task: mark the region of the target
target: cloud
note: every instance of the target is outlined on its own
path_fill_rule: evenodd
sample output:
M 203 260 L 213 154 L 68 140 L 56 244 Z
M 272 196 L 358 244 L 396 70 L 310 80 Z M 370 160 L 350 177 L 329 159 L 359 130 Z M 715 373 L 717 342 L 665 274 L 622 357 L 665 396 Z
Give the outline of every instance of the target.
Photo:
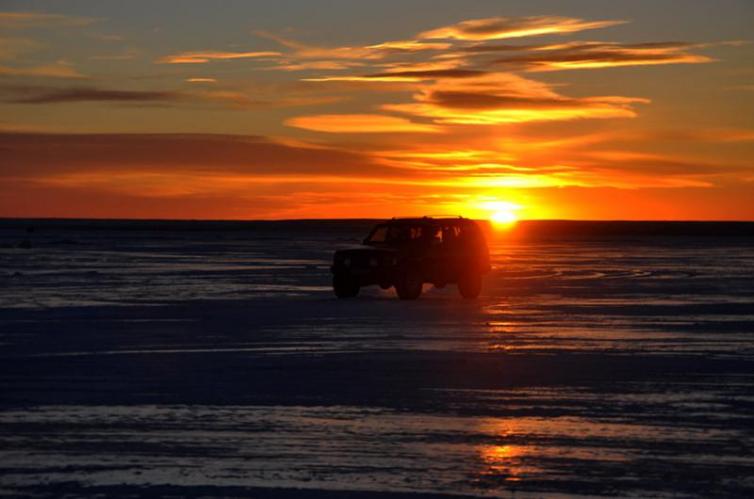
M 470 20 L 419 34 L 419 42 L 425 40 L 448 39 L 449 48 L 409 58 L 387 57 L 369 52 L 357 51 L 362 58 L 359 63 L 381 71 L 338 67 L 334 73 L 310 76 L 301 80 L 309 82 L 340 82 L 358 84 L 375 84 L 374 88 L 394 97 L 399 89 L 389 85 L 404 84 L 403 90 L 413 91 L 413 102 L 385 102 L 379 108 L 384 111 L 429 119 L 436 125 L 485 125 L 590 119 L 632 118 L 637 116 L 636 105 L 650 103 L 647 99 L 619 96 L 570 97 L 555 92 L 552 87 L 536 80 L 519 76 L 511 71 L 535 72 L 576 69 L 667 64 L 694 64 L 714 61 L 711 57 L 692 53 L 692 48 L 703 48 L 721 44 L 692 44 L 684 42 L 654 42 L 629 44 L 587 41 L 532 45 L 500 45 L 484 42 L 499 39 L 548 34 L 563 34 L 623 24 L 619 20 L 591 21 L 567 17 L 496 18 Z M 295 42 L 277 38 L 298 53 L 306 53 L 310 48 Z M 353 56 L 348 46 L 335 57 Z M 325 56 L 328 52 L 313 51 L 315 55 Z M 377 84 L 387 85 L 382 89 Z
M 467 94 L 465 103 L 457 103 L 450 107 L 447 102 L 434 102 L 431 97 L 422 102 L 403 104 L 386 104 L 382 106 L 383 110 L 431 118 L 435 124 L 455 125 L 494 125 L 516 123 L 529 123 L 541 121 L 564 121 L 582 119 L 631 118 L 638 116 L 629 105 L 618 105 L 608 100 L 602 101 L 595 99 L 584 100 L 580 99 L 567 99 L 548 101 L 523 100 L 514 98 L 501 98 L 501 102 L 496 105 L 479 106 L 477 101 L 493 99 L 497 96 L 474 95 L 475 103 L 469 102 L 472 94 Z
M 416 123 L 404 118 L 371 114 L 332 114 L 330 115 L 321 115 L 303 116 L 292 118 L 286 121 L 286 125 L 313 131 L 335 133 L 417 133 L 438 132 L 440 128 L 430 125 Z
M 255 59 L 266 59 L 280 57 L 281 53 L 273 51 L 259 51 L 235 52 L 213 51 L 196 51 L 194 52 L 181 52 L 176 54 L 165 56 L 157 60 L 158 63 L 173 64 L 200 64 L 218 60 Z
M 392 78 L 397 79 L 403 79 L 411 81 L 444 78 L 472 78 L 482 76 L 488 73 L 484 71 L 461 69 L 436 69 L 432 70 L 417 70 L 393 71 L 366 75 L 365 78 L 370 79 Z
M 98 20 L 90 17 L 72 16 L 39 12 L 6 12 L 0 12 L 0 28 L 7 29 L 22 29 L 44 27 L 77 27 L 90 25 Z
M 200 87 L 190 91 L 174 90 L 140 90 L 101 88 L 90 86 L 60 88 L 41 86 L 7 85 L 0 87 L 0 101 L 15 104 L 40 105 L 65 104 L 91 102 L 130 104 L 134 105 L 143 104 L 169 104 L 173 105 L 197 103 L 220 104 L 231 109 L 275 108 L 312 106 L 332 103 L 345 99 L 340 96 L 306 95 L 292 95 L 284 97 L 272 96 L 268 99 L 251 96 L 249 92 L 214 87 L 206 88 Z M 217 83 L 212 79 L 200 79 L 197 83 Z
M 754 142 L 754 129 L 718 128 L 720 129 L 699 129 L 682 131 L 668 132 L 658 134 L 654 137 L 660 139 L 662 138 L 674 140 L 687 141 L 697 141 L 727 143 L 742 142 Z
M 608 27 L 626 23 L 626 21 L 616 20 L 588 21 L 576 18 L 549 16 L 534 16 L 532 17 L 498 17 L 468 20 L 455 24 L 423 32 L 418 35 L 420 39 L 452 39 L 476 41 L 513 38 L 555 34 L 563 34 Z
M 427 42 L 416 40 L 402 40 L 398 41 L 391 41 L 367 46 L 366 48 L 376 50 L 386 54 L 393 53 L 413 53 L 427 51 L 440 51 L 445 50 L 451 47 L 452 44 L 440 42 Z
M 595 188 L 610 187 L 629 189 L 670 187 L 674 188 L 695 187 L 709 187 L 725 178 L 735 178 L 751 170 L 748 165 L 717 161 L 707 161 L 666 154 L 618 150 L 585 151 L 581 150 L 555 150 L 506 160 L 504 155 L 491 148 L 471 149 L 462 144 L 463 149 L 455 149 L 449 144 L 442 148 L 384 151 L 380 153 L 380 161 L 399 169 L 416 169 L 426 174 L 433 172 L 436 178 L 454 182 L 462 192 L 470 188 L 485 189 L 507 188 L 524 189 L 575 186 Z M 529 146 L 533 151 L 537 146 L 536 141 Z
M 754 129 L 744 128 L 708 128 L 690 125 L 693 128 L 652 128 L 644 127 L 640 129 L 622 130 L 607 130 L 596 133 L 579 135 L 574 138 L 563 136 L 553 140 L 540 135 L 540 140 L 545 140 L 562 150 L 566 148 L 575 150 L 592 149 L 601 144 L 620 144 L 622 148 L 627 144 L 638 146 L 670 142 L 701 143 L 717 144 L 754 142 Z M 521 137 L 525 142 L 533 139 L 530 137 Z M 715 147 L 715 155 L 720 154 Z
M 15 66 L 0 65 L 0 76 L 21 77 L 42 77 L 65 78 L 82 78 L 85 76 L 80 73 L 68 62 L 64 60 L 59 60 L 54 62 L 45 64 L 40 64 L 32 66 Z M 0 61 L 11 61 L 20 60 L 25 57 L 28 53 L 38 51 L 46 46 L 35 40 L 25 38 L 5 37 L 0 36 Z
M 576 99 L 564 97 L 550 98 L 525 98 L 513 96 L 470 92 L 446 91 L 430 91 L 426 96 L 425 101 L 437 106 L 451 109 L 480 110 L 514 109 L 533 110 L 555 110 L 568 109 L 576 107 L 590 107 L 595 104 L 618 105 L 620 106 L 637 102 L 647 102 L 642 99 L 632 99 L 612 97 L 601 98 L 597 97 Z
M 389 195 L 380 195 L 382 204 L 404 190 L 410 198 L 431 188 L 433 194 L 446 190 L 454 192 L 488 188 L 492 185 L 527 186 L 562 185 L 563 181 L 546 178 L 547 171 L 527 173 L 527 177 L 516 176 L 517 168 L 503 165 L 487 168 L 488 177 L 480 175 L 457 177 L 457 172 L 428 169 L 397 168 L 377 162 L 372 155 L 327 148 L 277 142 L 263 137 L 195 134 L 90 134 L 0 133 L 0 181 L 17 186 L 42 186 L 52 190 L 47 193 L 56 196 L 65 190 L 78 189 L 93 195 L 108 192 L 142 198 L 151 197 L 162 199 L 173 197 L 199 198 L 209 196 L 224 200 L 223 205 L 250 197 L 255 205 L 264 204 L 265 193 L 280 192 L 291 196 L 291 190 L 321 190 L 325 197 L 339 190 L 352 193 L 355 186 L 365 193 L 376 194 L 381 184 Z
M 322 47 L 305 44 L 276 34 L 264 31 L 255 31 L 254 34 L 261 38 L 268 39 L 273 41 L 291 50 L 285 54 L 288 58 L 301 59 L 320 59 L 324 60 L 341 59 L 372 59 L 381 58 L 379 51 L 365 47 Z
M 391 169 L 375 164 L 368 156 L 330 148 L 312 148 L 279 143 L 260 136 L 197 134 L 80 134 L 16 133 L 2 132 L 0 136 L 0 177 L 45 178 L 60 174 L 105 175 L 118 171 L 135 174 L 144 172 L 172 174 L 189 172 L 211 174 L 242 174 L 278 177 L 288 175 L 308 174 L 326 176 L 344 175 L 360 177 L 385 174 Z
M 114 61 L 131 60 L 135 59 L 139 54 L 140 56 L 140 51 L 135 49 L 126 49 L 118 53 L 94 55 L 88 58 L 91 60 Z
M 543 45 L 508 45 L 481 43 L 463 46 L 457 49 L 458 53 L 464 54 L 475 54 L 494 53 L 505 52 L 503 53 L 521 51 L 534 50 L 543 47 Z M 455 52 L 453 55 L 457 55 Z
M 63 89 L 53 89 L 40 87 L 6 86 L 1 89 L 10 95 L 4 98 L 4 102 L 20 104 L 53 104 L 87 102 L 116 102 L 139 103 L 169 102 L 184 99 L 185 95 L 177 92 L 169 91 L 150 91 L 103 89 L 91 87 L 78 87 Z
M 22 38 L 0 37 L 0 60 L 12 60 L 23 54 L 37 50 L 43 46 L 43 44 L 33 40 Z
M 417 82 L 425 80 L 432 80 L 442 78 L 469 78 L 482 76 L 489 73 L 484 71 L 459 69 L 428 69 L 426 70 L 415 70 L 391 71 L 355 76 L 334 76 L 318 78 L 306 78 L 302 81 L 351 81 L 356 82 L 360 81 L 371 82 Z
M 556 93 L 546 84 L 512 74 L 494 73 L 472 78 L 456 80 L 440 80 L 424 87 L 414 95 L 414 102 L 403 104 L 386 104 L 381 107 L 386 110 L 430 118 L 437 124 L 483 125 L 580 119 L 628 118 L 637 116 L 631 105 L 635 103 L 646 103 L 646 100 L 613 96 L 580 98 L 570 98 Z
M 498 64 L 521 66 L 530 71 L 552 71 L 574 69 L 586 69 L 631 66 L 671 64 L 694 64 L 712 62 L 712 58 L 702 55 L 691 53 L 687 50 L 696 46 L 692 44 L 677 42 L 648 43 L 638 44 L 625 44 L 606 42 L 575 42 L 563 44 L 537 47 L 525 55 L 508 56 L 492 61 Z
M 376 197 L 378 206 L 395 198 L 402 188 L 424 191 L 425 184 L 418 172 L 414 175 L 377 163 L 368 155 L 319 146 L 309 147 L 305 144 L 282 143 L 259 136 L 192 134 L 82 134 L 0 133 L 0 180 L 10 195 L 0 197 L 0 213 L 20 215 L 71 216 L 84 213 L 88 216 L 161 216 L 186 218 L 271 217 L 279 210 L 294 211 L 302 206 L 300 197 L 316 191 L 318 201 L 304 202 L 309 216 L 334 210 L 338 206 L 350 206 L 347 216 L 356 216 L 363 205 L 353 206 L 354 189 L 365 203 L 370 196 Z M 333 205 L 332 196 L 343 198 Z M 273 198 L 283 199 L 278 204 Z
M 351 68 L 364 66 L 363 62 L 353 61 L 344 61 L 340 60 L 330 61 L 302 61 L 300 62 L 288 60 L 284 60 L 278 64 L 264 68 L 270 70 L 297 71 L 320 70 L 343 70 Z
M 21 67 L 7 66 L 0 66 L 0 76 L 23 77 L 38 77 L 61 78 L 67 78 L 72 79 L 85 78 L 85 76 L 68 63 L 63 61 L 59 61 L 54 63 L 32 66 Z
M 186 82 L 191 83 L 217 83 L 217 79 L 213 78 L 205 77 L 193 77 L 185 79 Z
M 630 118 L 637 116 L 633 105 L 639 103 L 649 103 L 646 99 L 610 96 L 572 98 L 558 94 L 549 85 L 511 73 L 496 73 L 478 70 L 462 69 L 445 69 L 418 71 L 393 71 L 355 76 L 341 76 L 307 79 L 307 81 L 400 82 L 416 82 L 413 103 L 382 104 L 381 108 L 386 111 L 430 118 L 437 125 L 494 125 L 498 124 L 581 119 Z
M 718 161 L 706 161 L 667 154 L 638 152 L 633 150 L 603 150 L 599 151 L 588 151 L 576 154 L 569 158 L 569 163 L 580 171 L 589 173 L 592 178 L 588 185 L 621 187 L 625 188 L 648 187 L 665 187 L 712 186 L 717 178 L 729 176 L 734 177 L 751 171 L 750 165 Z
M 51 63 L 29 66 L 15 66 L 0 65 L 0 76 L 21 77 L 42 77 L 65 78 L 83 78 L 84 76 L 75 69 L 70 63 L 65 60 L 59 60 Z M 25 38 L 5 37 L 0 36 L 0 61 L 13 61 L 25 59 L 29 52 L 35 52 L 45 47 L 45 44 L 34 40 Z
M 271 40 L 290 50 L 283 54 L 284 59 L 279 68 L 287 70 L 330 69 L 343 69 L 349 67 L 364 65 L 365 61 L 379 61 L 394 56 L 412 55 L 427 52 L 443 51 L 451 47 L 450 43 L 438 42 L 426 42 L 418 40 L 407 40 L 389 41 L 371 45 L 357 46 L 324 47 L 307 44 L 265 31 L 255 31 L 256 35 L 262 38 Z
M 94 86 L 61 88 L 34 86 L 9 85 L 0 87 L 0 95 L 4 94 L 2 101 L 7 103 L 36 105 L 66 104 L 91 102 L 133 104 L 172 104 L 196 102 L 213 102 L 236 108 L 246 108 L 272 104 L 250 98 L 246 93 L 227 90 L 205 90 L 189 92 L 173 90 L 132 90 L 92 87 Z
M 471 20 L 422 33 L 415 39 L 388 41 L 371 45 L 326 47 L 307 44 L 265 31 L 255 31 L 256 36 L 274 41 L 289 50 L 283 52 L 281 62 L 272 68 L 293 71 L 316 70 L 340 70 L 402 59 L 404 64 L 416 64 L 415 57 L 426 54 L 436 60 L 447 59 L 445 70 L 451 59 L 457 59 L 455 65 L 460 63 L 464 53 L 481 52 L 492 49 L 480 47 L 458 47 L 458 43 L 560 33 L 562 34 L 617 25 L 625 22 L 616 20 L 592 21 L 566 17 L 541 16 L 535 17 L 506 18 L 502 17 Z M 339 77 L 341 81 L 358 81 L 358 77 L 337 75 L 322 78 L 331 81 Z M 385 64 L 395 70 L 396 61 Z M 382 81 L 390 81 L 391 76 L 383 76 Z M 437 39 L 446 39 L 452 41 L 441 41 Z

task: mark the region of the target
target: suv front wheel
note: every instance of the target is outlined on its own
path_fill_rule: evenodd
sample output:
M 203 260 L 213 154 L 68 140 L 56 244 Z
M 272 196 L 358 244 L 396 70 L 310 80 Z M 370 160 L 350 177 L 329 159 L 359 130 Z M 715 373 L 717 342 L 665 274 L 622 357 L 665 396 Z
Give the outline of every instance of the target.
M 335 274 L 333 277 L 333 289 L 336 296 L 341 299 L 344 298 L 351 298 L 357 296 L 360 288 L 358 282 L 350 276 L 345 274 Z
M 401 300 L 413 300 L 418 298 L 422 292 L 423 283 L 421 275 L 417 271 L 409 269 L 402 273 L 395 285 L 396 293 Z

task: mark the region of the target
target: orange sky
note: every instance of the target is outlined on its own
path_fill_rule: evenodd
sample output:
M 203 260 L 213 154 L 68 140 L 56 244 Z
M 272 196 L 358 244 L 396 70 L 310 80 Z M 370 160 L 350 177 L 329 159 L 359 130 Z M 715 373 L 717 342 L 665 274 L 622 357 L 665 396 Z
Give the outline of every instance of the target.
M 305 2 L 290 0 L 262 7 L 246 2 L 230 2 L 215 10 L 200 2 L 165 3 L 163 10 L 151 11 L 146 3 L 82 2 L 68 8 L 57 2 L 9 2 L 0 17 L 0 217 L 216 218 L 233 219 L 381 217 L 444 213 L 484 218 L 502 210 L 521 218 L 754 220 L 754 57 L 747 36 L 754 9 L 749 3 L 729 0 L 716 4 L 714 27 L 708 23 L 710 2 L 688 2 L 686 12 L 668 12 L 672 2 L 638 2 L 629 8 L 588 1 L 569 2 L 483 2 L 465 10 L 450 2 L 404 2 L 387 2 L 379 8 L 334 2 L 308 14 Z M 400 22 L 388 22 L 390 12 L 404 14 Z

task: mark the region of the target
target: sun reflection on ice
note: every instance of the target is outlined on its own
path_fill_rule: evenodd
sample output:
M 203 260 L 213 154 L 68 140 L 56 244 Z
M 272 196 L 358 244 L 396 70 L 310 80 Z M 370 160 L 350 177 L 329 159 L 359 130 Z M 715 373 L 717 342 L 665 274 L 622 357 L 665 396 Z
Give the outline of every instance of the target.
M 487 466 L 487 474 L 493 474 L 497 476 L 504 476 L 506 480 L 517 481 L 521 479 L 518 475 L 515 459 L 524 453 L 523 449 L 519 446 L 505 445 L 498 445 L 485 447 L 481 449 L 481 455 L 483 460 Z
M 527 457 L 531 457 L 533 449 L 521 444 L 521 436 L 533 433 L 533 428 L 528 428 L 525 422 L 505 421 L 487 421 L 481 428 L 484 433 L 492 436 L 495 442 L 477 447 L 477 452 L 479 457 L 481 469 L 477 474 L 476 481 L 482 487 L 494 487 L 502 483 L 519 482 L 534 475 L 541 470 L 527 462 Z

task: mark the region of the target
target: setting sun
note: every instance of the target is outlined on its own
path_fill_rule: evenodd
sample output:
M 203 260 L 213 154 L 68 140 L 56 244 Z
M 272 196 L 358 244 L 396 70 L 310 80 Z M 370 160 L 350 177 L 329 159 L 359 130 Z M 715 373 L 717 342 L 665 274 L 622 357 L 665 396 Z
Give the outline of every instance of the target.
M 517 221 L 517 217 L 513 212 L 509 211 L 499 211 L 492 214 L 491 219 L 496 225 L 508 225 L 513 223 Z
M 495 227 L 500 228 L 504 228 L 509 227 L 518 221 L 518 217 L 516 213 L 521 207 L 513 203 L 496 201 L 483 204 L 483 209 L 489 213 L 488 217 Z

